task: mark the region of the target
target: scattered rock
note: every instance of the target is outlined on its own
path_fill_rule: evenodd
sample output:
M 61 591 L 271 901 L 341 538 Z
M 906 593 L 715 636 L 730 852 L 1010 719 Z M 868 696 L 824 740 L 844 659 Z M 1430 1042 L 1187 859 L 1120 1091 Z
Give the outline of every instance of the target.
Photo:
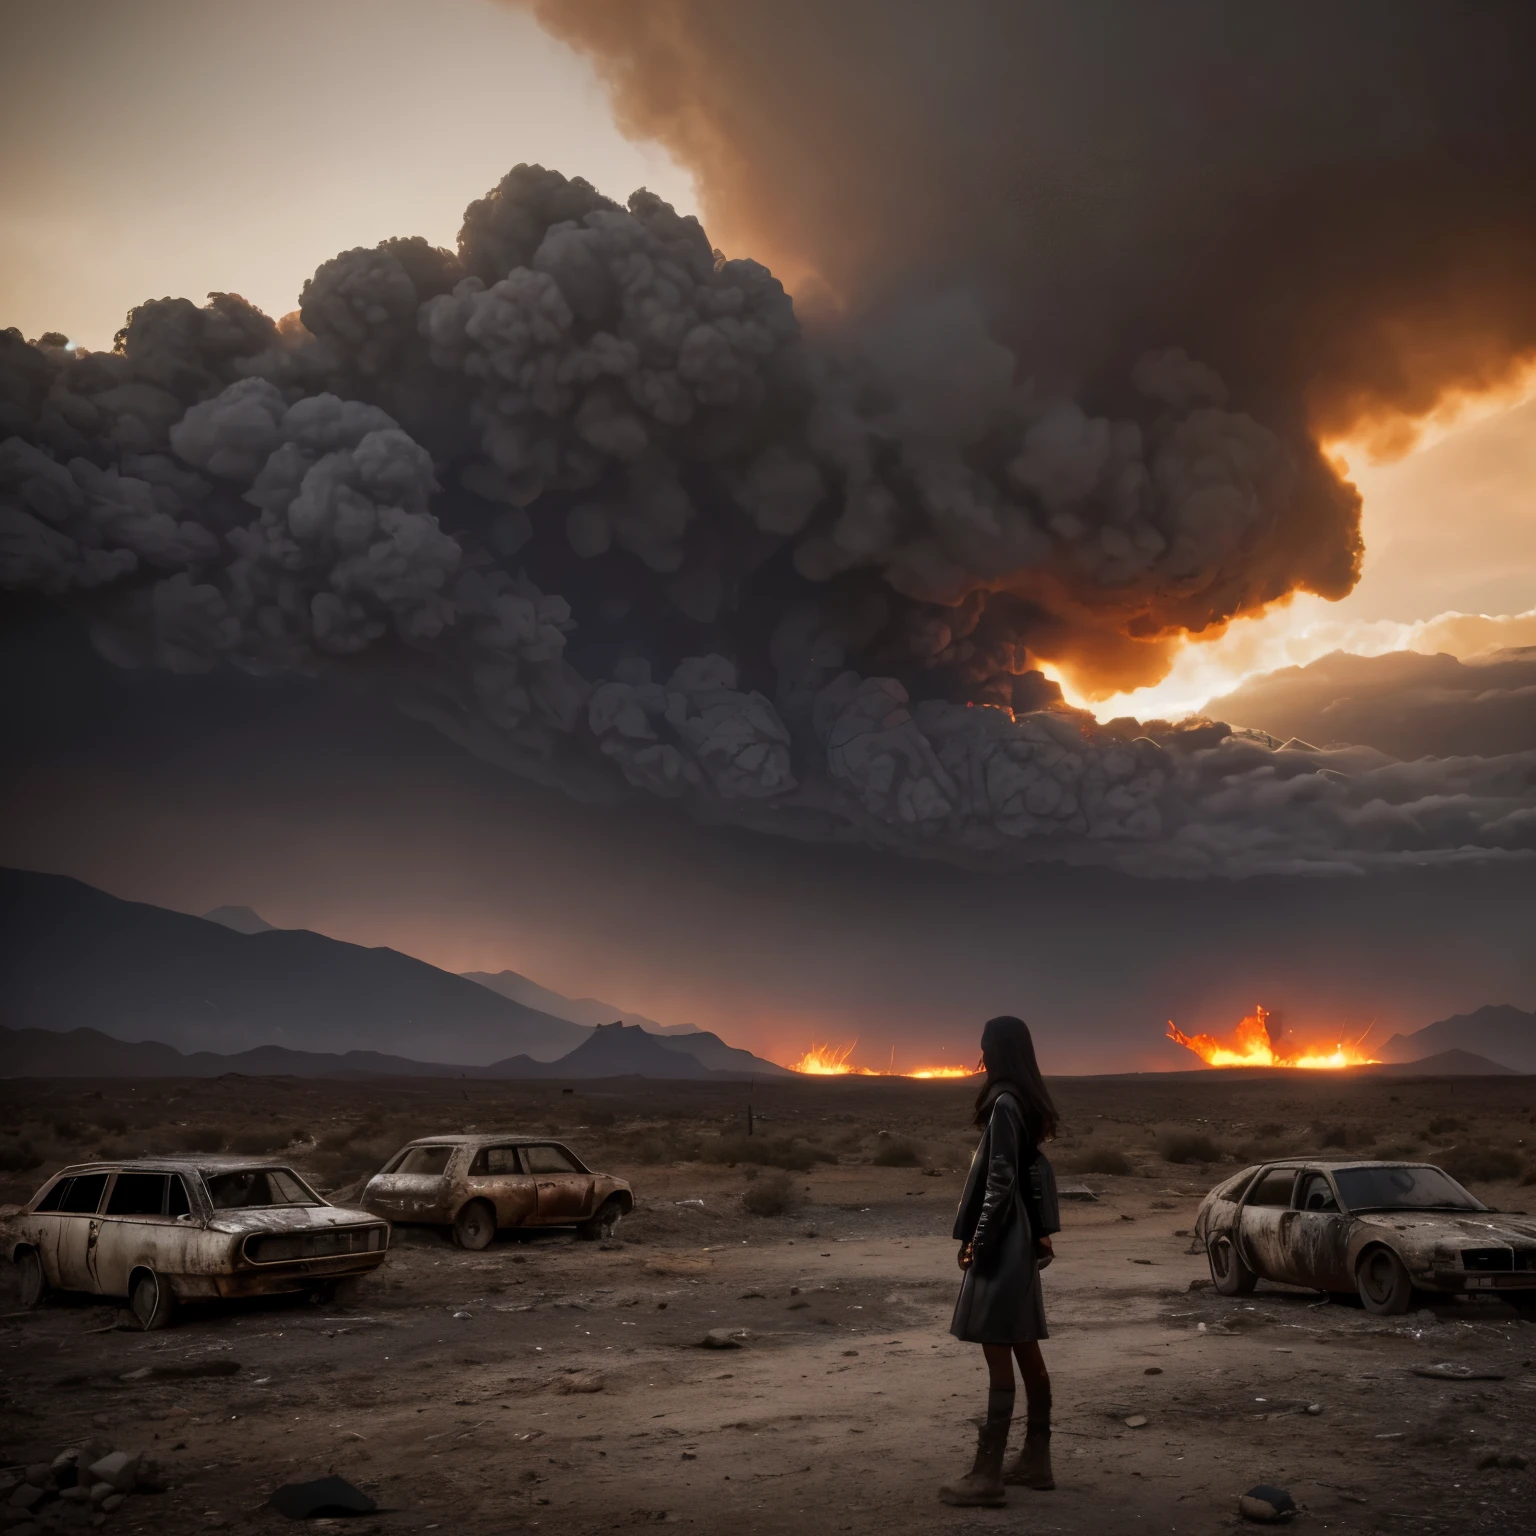
M 148 1379 L 159 1381 L 217 1378 L 235 1375 L 243 1369 L 241 1362 L 226 1358 L 200 1361 L 162 1364 L 142 1367 L 132 1372 L 119 1376 L 119 1380 L 127 1382 Z
M 1133 1258 L 1128 1261 L 1134 1264 L 1151 1266 L 1154 1261 L 1144 1258 Z
M 755 1290 L 750 1290 L 741 1294 L 740 1299 L 744 1300 L 749 1299 L 765 1299 L 763 1292 Z
M 30 1465 L 25 1468 L 24 1482 L 42 1488 L 50 1486 L 53 1481 L 53 1473 L 51 1464 L 44 1462 Z
M 88 1466 L 88 1475 L 97 1485 L 108 1484 L 111 1491 L 130 1492 L 135 1484 L 141 1458 L 140 1453 L 115 1451 Z
M 1212 1282 L 1207 1278 L 1198 1278 L 1190 1281 L 1187 1288 L 1189 1292 L 1195 1292 L 1211 1288 Z
M 1504 1372 L 1481 1370 L 1451 1362 L 1442 1363 L 1412 1367 L 1412 1375 L 1434 1379 L 1465 1381 L 1501 1381 L 1507 1379 Z
M 1288 1490 L 1268 1485 L 1257 1485 L 1241 1496 L 1238 1503 L 1239 1511 L 1244 1518 L 1259 1523 L 1274 1524 L 1288 1522 L 1297 1513 L 1297 1506 Z
M 125 1501 L 127 1494 L 117 1492 L 110 1495 L 102 1501 L 100 1508 L 105 1513 L 111 1513 Z
M 1131 1428 L 1138 1428 L 1146 1426 L 1149 1421 L 1146 1415 L 1140 1414 L 1134 1414 L 1122 1420 L 1126 1427 Z
M 460 1310 L 452 1313 L 452 1317 L 457 1320 L 467 1320 L 472 1319 L 473 1314 L 465 1310 Z
M 686 1461 L 697 1460 L 696 1452 L 686 1451 L 681 1452 L 680 1459 Z
M 596 1393 L 606 1390 L 606 1381 L 602 1374 L 594 1371 L 575 1371 L 559 1375 L 553 1382 L 554 1390 L 563 1394 L 577 1394 Z
M 23 1482 L 12 1493 L 8 1502 L 11 1508 L 26 1511 L 34 1510 L 46 1498 L 46 1489 L 28 1482 Z
M 1163 1368 L 1155 1366 L 1145 1367 L 1144 1374 L 1149 1375 L 1158 1375 L 1163 1373 Z
M 275 1490 L 267 1501 L 267 1506 L 290 1519 L 300 1519 L 344 1515 L 370 1514 L 378 1510 L 375 1502 L 364 1493 L 340 1477 L 332 1475 L 307 1482 L 283 1485 Z M 221 1516 L 210 1513 L 209 1523 L 223 1523 Z
M 858 1356 L 859 1352 L 857 1349 L 847 1349 L 842 1352 L 845 1357 L 854 1357 Z
M 1501 1452 L 1491 1448 L 1479 1455 L 1475 1464 L 1479 1470 L 1488 1470 L 1502 1468 L 1514 1470 L 1523 1470 L 1528 1466 L 1528 1459 L 1524 1454 L 1516 1452 Z
M 808 1308 L 810 1303 L 804 1300 L 798 1300 L 789 1302 L 786 1310 L 796 1310 Z
M 42 1527 L 31 1520 L 22 1522 L 11 1527 L 8 1536 L 42 1536 Z
M 1312 1403 L 1305 1406 L 1304 1411 L 1308 1416 L 1317 1416 L 1322 1414 L 1324 1406 L 1320 1403 Z
M 115 1491 L 112 1484 L 105 1482 L 96 1482 L 88 1489 L 88 1499 L 94 1504 L 98 1505 Z
M 708 1331 L 701 1342 L 702 1347 L 713 1349 L 735 1349 L 741 1347 L 739 1332 L 726 1329 L 713 1329 Z

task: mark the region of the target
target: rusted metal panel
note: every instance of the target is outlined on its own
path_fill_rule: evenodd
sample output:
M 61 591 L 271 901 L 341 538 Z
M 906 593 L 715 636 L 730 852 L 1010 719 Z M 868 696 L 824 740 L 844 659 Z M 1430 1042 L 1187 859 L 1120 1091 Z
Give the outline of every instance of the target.
M 590 1218 L 611 1197 L 617 1198 L 624 1213 L 633 1208 L 633 1196 L 627 1181 L 589 1170 L 569 1148 L 548 1138 L 456 1135 L 421 1138 L 402 1149 L 365 1186 L 360 1199 L 365 1208 L 396 1221 L 449 1225 L 469 1201 L 482 1198 L 494 1207 L 498 1227 L 578 1224 Z
M 7 1222 L 6 1248 L 36 1247 L 49 1281 L 60 1289 L 125 1296 L 134 1271 L 142 1266 L 167 1276 L 177 1296 L 250 1295 L 290 1290 L 376 1268 L 388 1255 L 389 1225 L 361 1210 L 331 1206 L 288 1170 L 264 1162 L 224 1158 L 207 1167 L 184 1160 L 143 1160 L 117 1165 L 86 1165 L 64 1170 L 35 1196 L 29 1208 Z M 103 1176 L 97 1213 L 38 1211 L 62 1177 Z M 142 1182 L 147 1173 L 177 1179 L 175 1204 L 169 1184 L 159 1207 L 113 1212 L 118 1172 Z M 203 1175 L 211 1175 L 225 1198 L 265 1198 L 279 1189 L 314 1203 L 218 1209 Z M 263 1239 L 295 1248 L 296 1263 L 284 1252 L 266 1262 L 247 1256 L 247 1244 Z M 276 1170 L 284 1180 L 262 1182 Z

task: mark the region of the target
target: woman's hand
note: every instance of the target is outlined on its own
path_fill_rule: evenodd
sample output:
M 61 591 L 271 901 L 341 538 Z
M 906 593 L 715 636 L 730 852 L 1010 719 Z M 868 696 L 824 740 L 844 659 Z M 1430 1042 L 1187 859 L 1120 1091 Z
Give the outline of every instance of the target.
M 1037 1268 L 1043 1269 L 1053 1262 L 1055 1256 L 1051 1236 L 1043 1236 L 1036 1241 L 1036 1256 Z
M 966 1271 L 971 1267 L 973 1260 L 972 1248 L 970 1243 L 963 1243 L 960 1247 L 957 1257 L 958 1266 L 962 1272 Z

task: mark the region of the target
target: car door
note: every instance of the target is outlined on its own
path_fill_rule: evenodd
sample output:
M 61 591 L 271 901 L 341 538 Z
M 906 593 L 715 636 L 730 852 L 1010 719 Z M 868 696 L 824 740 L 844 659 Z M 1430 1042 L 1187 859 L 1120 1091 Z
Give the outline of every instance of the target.
M 1350 1290 L 1347 1256 L 1349 1218 L 1342 1210 L 1328 1173 L 1321 1169 L 1304 1170 L 1297 1179 L 1291 1208 L 1280 1217 L 1280 1244 L 1285 1272 L 1274 1278 L 1323 1290 Z
M 98 1290 L 96 1275 L 96 1249 L 101 1226 L 99 1211 L 111 1175 L 107 1172 L 94 1172 L 75 1176 L 56 1207 L 59 1219 L 56 1258 L 59 1285 L 61 1289 L 91 1292 Z
M 164 1274 L 184 1273 L 189 1210 L 186 1188 L 179 1175 L 124 1169 L 114 1179 L 101 1214 L 95 1253 L 95 1272 L 98 1289 L 105 1295 L 127 1295 L 129 1274 L 141 1264 Z
M 564 1148 L 552 1143 L 528 1144 L 520 1149 L 524 1165 L 533 1178 L 536 1192 L 536 1219 L 541 1224 L 567 1224 L 579 1221 L 591 1213 L 593 1175 L 581 1171 Z
M 1285 1257 L 1281 1233 L 1282 1219 L 1291 1210 L 1296 1171 L 1292 1166 L 1268 1169 L 1258 1177 L 1245 1196 L 1238 1225 L 1240 1239 L 1237 1245 L 1241 1256 L 1254 1273 L 1266 1279 L 1277 1280 L 1284 1278 Z
M 537 1196 L 535 1180 L 522 1164 L 517 1145 L 481 1147 L 471 1160 L 467 1177 L 470 1197 L 489 1200 L 495 1208 L 498 1227 L 518 1226 L 537 1218 Z

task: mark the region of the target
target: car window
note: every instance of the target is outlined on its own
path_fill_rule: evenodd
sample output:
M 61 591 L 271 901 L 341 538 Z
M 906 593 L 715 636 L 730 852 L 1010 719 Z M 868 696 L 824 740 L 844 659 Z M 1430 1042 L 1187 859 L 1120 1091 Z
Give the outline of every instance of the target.
M 471 1175 L 492 1176 L 517 1174 L 521 1172 L 516 1146 L 482 1148 L 477 1154 L 469 1170 Z
M 577 1172 L 568 1155 L 560 1148 L 552 1145 L 536 1145 L 522 1148 L 522 1152 L 529 1172 L 534 1174 Z
M 257 1169 L 205 1175 L 204 1182 L 214 1209 L 224 1210 L 319 1204 L 318 1200 L 291 1171 L 283 1169 Z
M 1290 1206 L 1292 1190 L 1295 1179 L 1295 1169 L 1275 1169 L 1264 1175 L 1251 1192 L 1246 1202 L 1248 1206 L 1285 1208 Z
M 60 1204 L 72 1181 L 68 1176 L 57 1180 L 37 1202 L 33 1209 L 39 1212 L 60 1210 Z
M 119 1172 L 108 1200 L 105 1214 L 128 1216 L 162 1216 L 165 1212 L 169 1180 L 167 1175 L 138 1172 Z
M 1315 1171 L 1305 1173 L 1298 1187 L 1295 1203 L 1297 1209 L 1316 1212 L 1338 1212 L 1338 1204 L 1325 1174 Z
M 166 1214 L 172 1217 L 177 1217 L 191 1213 L 187 1189 L 180 1175 L 171 1175 L 168 1182 Z
M 1335 1177 L 1342 1199 L 1350 1210 L 1433 1209 L 1479 1210 L 1485 1207 L 1440 1169 L 1428 1166 L 1387 1166 L 1336 1170 Z
M 60 1212 L 83 1214 L 95 1214 L 99 1208 L 108 1178 L 106 1173 L 75 1176 L 68 1181 L 58 1200 L 51 1208 Z
M 1234 1201 L 1240 1200 L 1243 1191 L 1254 1175 L 1254 1169 L 1248 1168 L 1219 1185 L 1211 1193 L 1211 1197 Z
M 445 1173 L 454 1149 L 450 1146 L 425 1146 L 408 1148 L 391 1172 L 402 1174 L 438 1176 Z

